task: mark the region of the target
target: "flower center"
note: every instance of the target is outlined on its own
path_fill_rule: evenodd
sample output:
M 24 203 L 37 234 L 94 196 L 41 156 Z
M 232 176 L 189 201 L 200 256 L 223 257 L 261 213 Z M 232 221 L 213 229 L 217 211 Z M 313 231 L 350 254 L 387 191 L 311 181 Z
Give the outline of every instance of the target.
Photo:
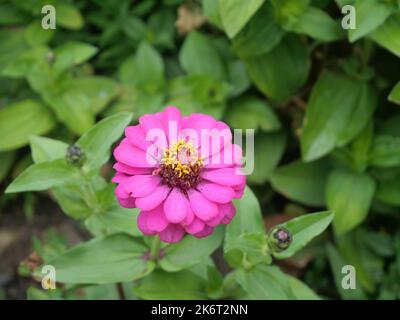
M 184 139 L 179 140 L 168 149 L 164 150 L 164 156 L 161 160 L 160 168 L 156 170 L 153 174 L 159 174 L 163 183 L 171 187 L 178 187 L 184 191 L 194 187 L 200 182 L 200 174 L 203 163 L 199 156 L 197 149 L 192 145 L 191 141 L 186 142 Z

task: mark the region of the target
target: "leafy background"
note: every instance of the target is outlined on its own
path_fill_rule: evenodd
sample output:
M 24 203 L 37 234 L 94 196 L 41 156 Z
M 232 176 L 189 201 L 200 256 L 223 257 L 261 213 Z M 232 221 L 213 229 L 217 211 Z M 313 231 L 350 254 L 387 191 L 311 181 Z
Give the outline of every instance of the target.
M 400 299 L 400 235 L 399 231 L 400 181 L 400 62 L 400 2 L 396 0 L 205 0 L 201 1 L 161 0 L 130 1 L 2 0 L 0 4 L 0 177 L 3 190 L 19 175 L 7 192 L 52 190 L 19 194 L 1 194 L 0 237 L 0 297 L 7 298 L 47 299 L 51 298 L 98 299 L 121 297 L 121 288 L 127 298 L 289 298 L 303 298 L 382 299 Z M 247 178 L 250 188 L 238 206 L 237 222 L 200 243 L 190 238 L 180 244 L 165 248 L 166 256 L 157 263 L 140 259 L 151 245 L 136 229 L 135 214 L 118 208 L 112 195 L 109 149 L 120 136 L 124 127 L 144 113 L 156 112 L 169 104 L 177 105 L 184 113 L 205 112 L 225 121 L 233 128 L 255 128 L 255 171 Z M 332 226 L 301 251 L 278 255 L 274 268 L 268 265 L 269 256 L 260 256 L 265 240 L 263 234 L 274 225 L 300 216 L 305 231 L 298 249 L 326 228 L 332 216 L 326 213 L 309 216 L 305 213 L 328 210 L 335 213 Z M 43 291 L 31 277 L 34 269 L 44 262 L 51 262 L 59 269 L 58 280 L 66 285 L 54 291 Z M 76 141 L 87 152 L 89 159 L 81 173 L 65 165 L 66 146 Z M 344 264 L 352 264 L 357 270 L 357 290 L 343 290 L 341 269 Z M 43 30 L 41 8 L 46 4 L 54 4 L 57 14 L 57 30 Z M 347 4 L 356 7 L 356 30 L 341 29 L 341 7 Z M 244 256 L 253 267 L 250 271 L 242 265 Z M 97 265 L 112 266 L 93 273 Z M 224 253 L 219 248 L 225 232 Z M 69 248 L 93 237 L 91 241 Z

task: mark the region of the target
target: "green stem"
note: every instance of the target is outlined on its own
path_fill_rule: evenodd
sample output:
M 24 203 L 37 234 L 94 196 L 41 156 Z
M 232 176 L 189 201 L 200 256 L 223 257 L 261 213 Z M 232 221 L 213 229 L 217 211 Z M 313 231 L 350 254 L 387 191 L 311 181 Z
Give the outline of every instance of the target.
M 89 207 L 95 212 L 93 213 L 99 213 L 101 212 L 101 208 L 99 207 L 96 195 L 96 193 L 91 183 L 90 179 L 81 168 L 80 173 L 84 180 L 84 182 L 82 186 L 83 196 L 84 194 L 84 200 Z
M 152 260 L 156 260 L 158 259 L 161 245 L 161 242 L 159 236 L 155 236 L 153 239 L 150 252 L 150 257 Z

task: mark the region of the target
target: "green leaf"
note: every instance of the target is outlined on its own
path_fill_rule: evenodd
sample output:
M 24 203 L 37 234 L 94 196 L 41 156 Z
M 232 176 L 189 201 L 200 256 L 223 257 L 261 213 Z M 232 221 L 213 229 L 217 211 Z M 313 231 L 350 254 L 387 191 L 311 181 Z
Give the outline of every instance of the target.
M 266 54 L 250 57 L 245 59 L 249 74 L 258 89 L 273 100 L 281 101 L 287 99 L 299 90 L 307 79 L 310 67 L 310 62 L 307 47 L 297 36 L 289 35 L 284 38 L 279 44 Z
M 273 188 L 286 197 L 293 200 L 298 201 L 307 205 L 318 206 L 325 206 L 325 196 L 324 192 L 326 181 L 330 168 L 328 164 L 324 161 L 318 161 L 310 163 L 305 163 L 299 160 L 283 166 L 279 167 L 271 173 L 271 181 Z
M 389 101 L 391 101 L 395 103 L 400 104 L 400 83 L 399 81 L 395 87 L 394 87 L 390 93 L 389 97 Z
M 356 0 L 354 5 L 356 10 L 356 21 L 357 25 L 356 29 L 349 29 L 349 38 L 350 42 L 354 42 L 367 34 L 371 32 L 381 25 L 389 16 L 394 10 L 394 7 L 387 3 L 377 0 Z
M 278 164 L 284 153 L 286 144 L 286 135 L 282 132 L 278 132 L 274 133 L 259 133 L 255 135 L 254 150 L 254 170 L 248 177 L 248 182 L 251 184 L 260 185 L 264 183 L 268 180 Z
M 274 14 L 273 9 L 269 1 L 266 1 L 249 22 L 233 39 L 233 49 L 239 56 L 243 58 L 255 56 L 269 52 L 273 48 L 280 42 L 285 33 L 283 29 L 277 24 Z
M 264 232 L 261 210 L 259 203 L 256 197 L 250 188 L 246 186 L 242 199 L 233 200 L 236 208 L 236 215 L 229 225 L 227 226 L 226 231 L 224 245 L 224 251 L 228 251 L 231 243 L 239 236 L 244 233 L 251 233 Z
M 4 181 L 3 180 L 7 175 L 10 169 L 14 163 L 14 161 L 16 157 L 16 152 L 14 151 L 9 151 L 7 152 L 0 152 L 0 164 L 1 162 L 0 171 L 0 182 Z
M 400 14 L 395 14 L 386 20 L 385 23 L 372 33 L 370 35 L 371 38 L 381 46 L 390 51 L 394 54 L 400 57 Z
M 332 155 L 337 161 L 342 163 L 346 166 L 354 171 L 359 172 L 365 172 L 368 166 L 369 161 L 370 149 L 372 144 L 373 134 L 373 129 L 372 122 L 369 122 L 365 128 L 354 139 L 349 145 L 341 148 L 335 149 L 332 153 Z
M 56 270 L 57 281 L 62 283 L 73 284 L 77 283 L 82 284 L 100 284 L 130 281 L 141 278 L 150 273 L 154 267 L 154 263 L 146 260 L 144 256 L 148 250 L 145 245 L 131 236 L 123 234 L 115 234 L 101 238 L 96 238 L 88 242 L 79 245 L 67 251 L 63 254 L 48 262 L 48 264 L 52 265 Z
M 275 14 L 280 24 L 287 30 L 293 30 L 293 26 L 297 23 L 299 19 L 308 7 L 311 0 L 270 0 L 275 9 Z
M 24 31 L 24 33 L 25 39 L 28 44 L 33 47 L 47 43 L 52 39 L 56 32 L 54 29 L 43 29 L 42 25 L 40 20 L 36 20 L 28 25 Z
M 210 23 L 221 29 L 223 28 L 222 25 L 219 8 L 219 2 L 214 0 L 204 0 L 200 3 L 202 4 L 203 13 L 207 18 Z
M 98 50 L 97 48 L 89 44 L 80 42 L 75 42 L 71 41 L 64 44 L 58 47 L 54 50 L 55 58 L 54 66 L 53 66 L 56 71 L 60 72 L 86 61 L 96 54 Z
M 316 213 L 303 215 L 288 221 L 280 225 L 285 228 L 291 232 L 293 238 L 292 243 L 289 248 L 279 253 L 275 253 L 274 256 L 279 259 L 284 259 L 289 257 L 293 255 L 300 250 L 315 237 L 322 233 L 329 225 L 334 217 L 333 213 L 329 211 L 325 211 Z
M 225 259 L 231 267 L 238 268 L 242 266 L 242 265 L 263 263 L 268 264 L 272 263 L 272 259 L 268 252 L 268 245 L 266 240 L 266 236 L 264 232 L 257 233 L 245 233 L 234 239 L 230 242 L 229 247 L 225 247 Z
M 77 141 L 77 145 L 83 149 L 86 155 L 86 160 L 84 165 L 84 169 L 88 170 L 96 169 L 103 165 L 109 159 L 111 146 L 116 140 L 120 138 L 126 128 L 132 120 L 132 113 L 119 113 L 102 120 L 86 133 Z
M 254 96 L 246 96 L 238 99 L 233 102 L 230 107 L 227 116 L 226 121 L 232 128 L 245 130 L 250 128 L 256 130 L 260 129 L 264 131 L 274 131 L 280 129 L 280 123 L 273 109 L 264 101 Z
M 370 238 L 370 233 L 360 227 L 354 231 L 339 237 L 337 241 L 340 254 L 346 262 L 346 264 L 354 266 L 356 270 L 356 279 L 362 285 L 360 287 L 369 293 L 374 292 L 378 283 L 380 283 L 384 274 L 384 261 L 383 257 L 377 255 L 371 248 L 367 240 L 365 240 Z
M 264 300 L 283 300 L 294 299 L 295 297 L 291 289 L 291 285 L 289 281 L 289 277 L 282 272 L 278 267 L 260 264 L 248 271 L 241 269 L 235 270 L 235 277 L 238 282 L 247 293 L 251 299 Z
M 63 27 L 73 30 L 77 30 L 82 28 L 84 24 L 84 20 L 80 12 L 75 7 L 70 4 L 66 2 L 58 2 L 55 4 L 57 24 L 59 24 Z
M 134 293 L 139 297 L 143 299 L 150 300 L 199 300 L 206 299 L 206 281 L 202 278 L 192 272 L 185 270 L 171 273 L 160 270 L 156 270 L 151 274 L 140 281 L 138 285 L 134 287 Z
M 207 296 L 214 300 L 219 299 L 223 297 L 224 289 L 224 282 L 223 284 L 224 279 L 217 268 L 213 266 L 207 266 L 207 277 L 208 281 L 206 291 L 207 289 Z
M 170 99 L 165 105 L 175 105 L 181 109 L 182 113 L 186 115 L 197 112 L 206 113 L 218 119 L 222 117 L 226 104 L 226 98 L 229 92 L 229 85 L 225 83 L 216 80 L 204 75 L 193 75 L 189 76 L 181 77 L 176 78 L 169 82 L 169 95 Z
M 30 135 L 39 135 L 44 134 L 53 129 L 56 123 L 51 111 L 38 102 L 31 100 L 25 100 L 0 109 L 0 151 L 5 151 L 18 148 L 27 144 Z
M 367 216 L 374 193 L 375 189 L 375 181 L 367 174 L 354 173 L 349 171 L 340 170 L 336 170 L 329 176 L 326 188 L 326 196 L 328 208 L 335 213 L 335 217 L 333 221 L 333 226 L 335 231 L 338 235 L 346 233 L 361 223 Z
M 365 82 L 355 80 L 335 73 L 325 72 L 319 79 L 313 89 L 309 100 L 301 138 L 301 146 L 303 159 L 306 161 L 311 161 L 321 157 L 330 152 L 333 148 L 343 146 L 353 139 L 365 126 L 369 120 L 377 104 L 377 97 L 375 91 Z
M 227 68 L 228 72 L 228 76 L 229 82 L 232 86 L 229 93 L 229 97 L 235 97 L 246 91 L 250 86 L 250 81 L 249 76 L 247 72 L 245 64 L 240 60 L 234 60 L 236 61 L 229 62 Z
M 165 81 L 164 76 L 164 62 L 160 54 L 150 45 L 146 42 L 142 42 L 138 48 L 133 59 L 125 64 L 120 71 L 120 74 L 125 81 L 133 84 L 146 91 L 150 94 L 155 93 L 163 89 Z
M 294 296 L 296 300 L 320 300 L 321 298 L 310 288 L 303 282 L 300 280 L 294 277 L 290 276 L 288 276 L 290 286 Z
M 246 24 L 261 6 L 265 0 L 250 0 L 246 1 L 236 0 L 219 0 L 219 6 L 220 14 L 223 26 L 229 38 L 233 38 Z
M 350 148 L 351 146 L 351 151 L 353 162 L 353 167 L 359 172 L 363 172 L 367 169 L 369 159 L 368 159 L 373 137 L 373 127 L 371 121 L 352 142 Z
M 216 250 L 221 244 L 223 237 L 223 233 L 221 228 L 217 228 L 211 236 L 202 239 L 198 239 L 192 236 L 186 236 L 180 243 L 168 245 L 165 249 L 163 258 L 160 261 L 160 267 L 167 271 L 173 272 L 188 268 L 201 262 Z
M 106 212 L 96 216 L 91 216 L 95 219 L 98 219 L 108 234 L 122 232 L 137 237 L 139 237 L 143 235 L 138 228 L 137 223 L 137 217 L 139 213 L 139 209 L 130 209 L 122 208 L 118 203 L 110 208 Z
M 29 139 L 31 151 L 32 158 L 35 163 L 39 163 L 59 159 L 67 157 L 66 156 L 68 145 L 61 141 L 44 137 L 36 136 L 31 136 Z
M 302 34 L 305 34 L 317 40 L 326 42 L 335 41 L 343 38 L 345 35 L 344 29 L 341 26 L 340 22 L 334 20 L 324 11 L 315 7 L 309 6 L 304 12 L 299 18 L 299 19 L 292 28 L 292 31 Z
M 67 88 L 60 87 L 58 88 L 53 88 L 43 93 L 42 97 L 53 110 L 56 114 L 59 121 L 63 122 L 72 132 L 81 135 L 92 127 L 95 121 L 95 114 L 91 107 L 90 101 L 84 92 L 76 91 L 72 91 Z
M 191 75 L 205 75 L 216 80 L 222 80 L 226 79 L 226 67 L 217 50 L 207 36 L 197 32 L 191 32 L 185 39 L 179 54 L 179 61 L 185 71 Z
M 10 62 L 9 62 L 1 72 L 4 76 L 8 77 L 17 78 L 22 78 L 26 77 L 29 80 L 32 74 L 36 73 L 46 77 L 46 71 L 50 70 L 48 62 L 47 57 L 51 51 L 48 47 L 36 45 L 35 47 L 17 56 Z
M 400 165 L 400 137 L 398 137 L 387 135 L 376 135 L 373 140 L 371 152 L 369 158 L 369 164 L 373 166 L 380 167 L 391 167 Z
M 82 198 L 82 192 L 80 184 L 74 183 L 52 188 L 52 194 L 55 198 L 58 204 L 61 208 L 63 212 L 74 219 L 78 220 L 84 219 L 92 215 L 93 211 Z
M 80 94 L 85 97 L 89 105 L 91 110 L 96 114 L 103 110 L 111 100 L 112 100 L 116 97 L 120 90 L 119 84 L 114 80 L 110 78 L 101 76 L 89 76 L 87 77 L 82 77 L 75 79 L 66 87 L 64 92 L 68 91 L 72 94 Z
M 384 203 L 395 206 L 400 206 L 400 196 L 399 198 L 400 190 L 400 181 L 399 176 L 395 176 L 391 178 L 381 181 L 379 181 L 377 186 L 376 195 L 375 193 L 376 198 Z
M 11 29 L 5 29 L 3 28 L 0 32 L 0 40 L 1 44 L 0 57 L 0 65 L 1 73 L 3 73 L 3 70 L 8 64 L 13 62 L 19 55 L 24 53 L 28 48 L 25 41 L 24 36 L 24 30 L 16 29 L 17 28 Z
M 344 274 L 342 272 L 342 268 L 348 263 L 343 259 L 338 251 L 331 244 L 327 244 L 327 251 L 329 262 L 337 290 L 342 298 L 351 300 L 358 299 L 365 299 L 366 297 L 363 291 L 360 287 L 358 277 L 356 277 L 356 290 L 347 290 L 343 288 L 342 283 L 343 278 Z
M 77 178 L 76 168 L 66 163 L 66 159 L 58 159 L 56 160 L 34 164 L 29 167 L 24 171 L 7 187 L 6 192 L 7 193 L 30 191 L 36 191 L 45 190 L 60 185 L 70 182 Z

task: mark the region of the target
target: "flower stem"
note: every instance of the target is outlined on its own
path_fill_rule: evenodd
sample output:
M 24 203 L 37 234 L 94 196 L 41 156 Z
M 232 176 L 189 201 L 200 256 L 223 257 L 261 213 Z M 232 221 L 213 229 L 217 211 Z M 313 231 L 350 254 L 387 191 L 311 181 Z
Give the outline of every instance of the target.
M 121 282 L 118 282 L 116 285 L 116 286 L 120 300 L 126 300 L 125 294 L 123 286 Z
M 96 195 L 96 193 L 91 183 L 90 179 L 85 172 L 84 172 L 81 168 L 80 173 L 84 181 L 81 187 L 83 192 L 84 198 L 84 200 L 89 207 L 95 212 L 93 213 L 99 213 L 101 212 L 101 208 L 99 207 Z
M 150 252 L 150 258 L 153 260 L 157 260 L 159 256 L 160 249 L 161 243 L 159 236 L 155 236 L 153 239 Z

